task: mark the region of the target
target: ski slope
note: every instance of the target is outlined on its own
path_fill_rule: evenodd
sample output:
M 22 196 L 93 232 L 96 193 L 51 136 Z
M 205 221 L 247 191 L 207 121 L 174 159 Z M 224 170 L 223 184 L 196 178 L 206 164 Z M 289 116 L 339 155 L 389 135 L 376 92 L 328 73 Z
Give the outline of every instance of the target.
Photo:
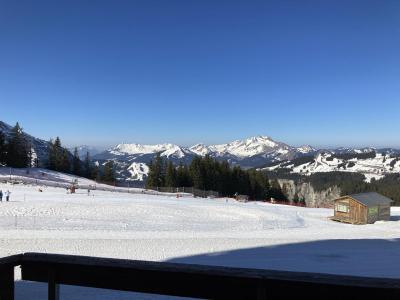
M 76 194 L 67 194 L 63 188 L 43 187 L 40 193 L 37 186 L 3 184 L 0 189 L 11 191 L 11 202 L 0 202 L 0 256 L 26 252 L 44 252 L 159 261 L 163 261 L 284 270 L 400 278 L 400 269 L 397 263 L 400 258 L 400 208 L 392 208 L 392 221 L 361 226 L 338 223 L 328 220 L 334 211 L 328 209 L 295 207 L 257 202 L 241 203 L 231 199 L 210 199 L 111 192 L 93 190 L 88 197 L 87 190 L 78 190 Z M 98 299 L 99 291 L 81 289 L 76 287 L 63 287 L 70 299 Z M 44 286 L 18 282 L 17 293 L 21 300 L 26 293 L 39 295 L 35 299 L 41 299 L 45 290 Z M 132 295 L 127 293 L 105 292 L 104 299 L 131 299 Z M 144 299 L 149 296 L 137 296 Z M 76 295 L 87 295 L 81 298 Z

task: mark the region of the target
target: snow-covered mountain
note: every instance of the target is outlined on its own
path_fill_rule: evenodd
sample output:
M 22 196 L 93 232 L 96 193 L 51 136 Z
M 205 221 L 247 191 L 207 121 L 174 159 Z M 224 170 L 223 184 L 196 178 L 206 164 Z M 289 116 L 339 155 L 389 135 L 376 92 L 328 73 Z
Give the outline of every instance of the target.
M 309 175 L 322 172 L 333 172 L 337 171 L 344 172 L 353 172 L 363 174 L 368 182 L 373 178 L 378 179 L 382 178 L 387 174 L 396 173 L 400 173 L 400 156 L 398 150 L 392 149 L 375 149 L 371 148 L 357 149 L 340 148 L 335 151 L 323 151 L 314 156 L 304 157 L 288 161 L 280 162 L 273 164 L 263 170 L 274 171 L 286 171 L 292 173 L 304 175 Z
M 153 145 L 131 144 L 120 144 L 108 150 L 94 156 L 94 160 L 102 164 L 109 160 L 113 160 L 116 166 L 119 179 L 126 180 L 145 180 L 148 170 L 148 163 L 154 158 L 157 153 L 176 164 L 183 163 L 188 163 L 196 156 L 202 156 L 209 155 L 218 160 L 226 160 L 233 165 L 239 165 L 244 168 L 251 168 L 263 166 L 269 163 L 278 161 L 289 160 L 306 155 L 314 154 L 317 150 L 309 146 L 293 147 L 281 142 L 277 142 L 266 136 L 259 136 L 241 140 L 237 140 L 226 144 L 210 145 L 199 144 L 189 147 L 184 147 L 172 144 L 159 144 Z

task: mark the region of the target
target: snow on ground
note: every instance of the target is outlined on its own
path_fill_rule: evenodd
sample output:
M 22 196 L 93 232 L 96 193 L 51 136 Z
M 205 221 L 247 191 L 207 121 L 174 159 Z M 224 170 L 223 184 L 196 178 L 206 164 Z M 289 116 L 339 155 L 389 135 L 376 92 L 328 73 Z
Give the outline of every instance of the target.
M 0 190 L 11 190 L 11 202 L 0 202 L 0 255 L 5 256 L 17 253 L 30 252 L 56 253 L 173 262 L 208 264 L 228 266 L 316 272 L 369 276 L 400 278 L 400 269 L 397 263 L 400 259 L 400 208 L 392 208 L 392 221 L 361 226 L 333 222 L 328 219 L 334 212 L 330 209 L 293 207 L 259 202 L 241 203 L 228 199 L 177 198 L 173 196 L 161 196 L 100 191 L 92 191 L 90 197 L 85 190 L 78 190 L 76 194 L 66 194 L 66 189 L 47 187 L 41 193 L 36 186 L 0 184 Z M 35 299 L 42 299 L 45 289 L 43 285 L 19 282 L 17 286 L 18 299 L 24 299 L 24 295 L 39 295 Z M 100 292 L 96 290 L 73 287 L 63 287 L 62 292 L 67 293 L 70 299 L 96 299 Z M 104 299 L 130 299 L 131 293 L 105 292 Z M 153 297 L 143 295 L 138 298 L 148 299 Z
M 34 180 L 38 180 L 38 182 L 44 181 L 44 182 L 48 181 L 62 183 L 66 183 L 71 184 L 73 181 L 77 180 L 79 184 L 90 185 L 94 185 L 97 183 L 94 181 L 86 178 L 75 176 L 69 174 L 53 171 L 47 169 L 39 168 L 18 168 L 0 167 L 0 179 L 7 179 L 11 178 L 12 180 L 17 179 L 25 180 L 29 179 Z

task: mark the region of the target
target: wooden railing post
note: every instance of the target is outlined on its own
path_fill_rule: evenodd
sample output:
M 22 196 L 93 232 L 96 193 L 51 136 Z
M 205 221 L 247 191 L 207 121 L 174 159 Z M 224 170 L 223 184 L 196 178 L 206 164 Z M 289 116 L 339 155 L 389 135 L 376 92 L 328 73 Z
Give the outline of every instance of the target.
M 59 300 L 59 285 L 56 280 L 56 275 L 54 271 L 55 270 L 49 270 L 48 279 L 48 300 Z
M 8 267 L 0 268 L 0 300 L 14 300 L 14 267 L 12 266 L 6 266 Z
M 257 288 L 257 300 L 263 300 L 267 299 L 267 295 L 266 286 L 260 282 Z

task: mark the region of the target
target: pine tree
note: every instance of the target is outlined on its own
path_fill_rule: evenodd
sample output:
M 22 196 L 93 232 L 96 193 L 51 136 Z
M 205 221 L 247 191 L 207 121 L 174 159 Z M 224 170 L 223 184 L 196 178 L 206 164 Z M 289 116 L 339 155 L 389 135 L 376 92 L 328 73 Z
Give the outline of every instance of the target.
M 160 187 L 164 186 L 165 180 L 165 164 L 162 157 L 161 157 L 160 153 L 157 153 L 155 160 L 151 161 L 149 167 L 149 172 L 146 184 L 146 187 L 151 188 Z
M 99 167 L 96 163 L 92 168 L 89 163 L 89 169 L 88 169 L 90 172 L 88 176 L 86 177 L 88 178 L 92 178 L 93 180 L 100 181 L 101 179 Z
M 270 188 L 268 192 L 268 197 L 273 198 L 277 200 L 282 200 L 287 201 L 287 199 L 284 193 L 283 193 L 278 181 L 276 179 L 274 180 L 273 180 Z
M 12 128 L 11 133 L 7 148 L 7 165 L 13 167 L 19 168 L 23 168 L 28 166 L 28 151 L 27 142 L 23 134 L 23 131 L 18 122 L 17 122 L 15 126 Z
M 5 165 L 7 161 L 7 147 L 5 134 L 1 131 L 0 132 L 0 165 Z
M 96 165 L 97 169 L 97 174 L 96 172 L 95 176 L 94 176 L 91 164 L 91 161 L 89 152 L 87 151 L 85 156 L 84 165 L 84 177 L 88 178 L 97 179 L 98 175 L 98 168 Z
M 176 185 L 179 187 L 188 187 L 192 186 L 191 180 L 189 172 L 187 165 L 184 165 L 181 161 L 176 172 L 177 181 Z
M 109 161 L 105 163 L 103 173 L 102 179 L 104 182 L 113 183 L 114 183 L 116 179 L 115 178 L 114 165 L 113 161 Z
M 48 168 L 52 170 L 58 171 L 62 171 L 65 167 L 65 163 L 64 152 L 62 147 L 60 138 L 58 136 L 54 141 L 50 139 L 48 151 L 49 150 L 48 164 Z
M 202 158 L 198 157 L 194 157 L 191 164 L 190 165 L 189 169 L 190 171 L 190 175 L 193 183 L 193 187 L 199 189 L 204 189 L 205 187 L 203 167 Z
M 81 161 L 79 156 L 77 147 L 75 147 L 74 150 L 72 166 L 72 171 L 74 175 L 81 176 Z
M 48 157 L 47 168 L 51 170 L 56 170 L 56 160 L 55 155 L 54 143 L 52 139 L 51 138 L 48 144 Z
M 57 136 L 53 144 L 54 157 L 55 161 L 55 170 L 58 171 L 62 171 L 64 166 L 65 161 L 64 163 L 63 151 L 60 138 L 58 137 Z
M 165 186 L 168 187 L 177 187 L 177 172 L 172 162 L 170 160 L 168 163 L 165 179 Z
M 69 159 L 69 154 L 67 149 L 63 148 L 61 153 L 61 157 L 60 162 L 59 171 L 66 173 L 70 173 L 71 171 L 71 163 Z

